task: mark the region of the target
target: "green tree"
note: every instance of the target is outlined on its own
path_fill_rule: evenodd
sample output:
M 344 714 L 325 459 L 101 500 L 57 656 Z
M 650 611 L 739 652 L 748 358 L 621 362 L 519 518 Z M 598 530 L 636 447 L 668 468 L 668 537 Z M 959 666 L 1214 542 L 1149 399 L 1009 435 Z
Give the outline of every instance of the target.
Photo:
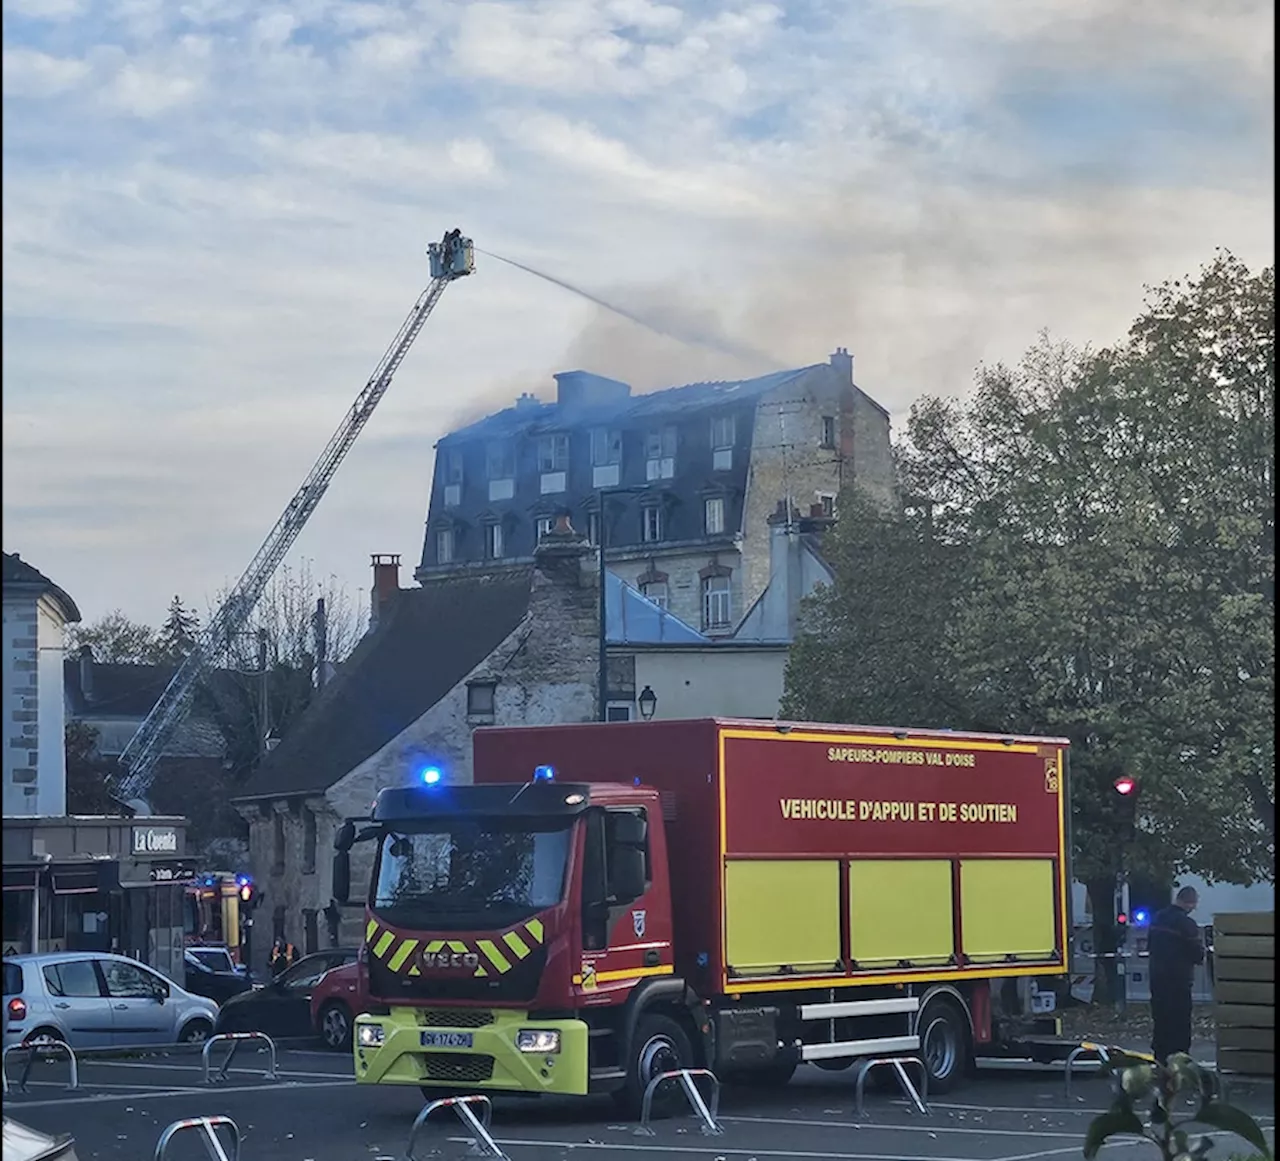
M 167 664 L 178 665 L 194 650 L 199 630 L 199 616 L 185 606 L 179 596 L 175 595 L 169 605 L 166 618 L 158 633 L 157 642 L 159 655 Z
M 155 630 L 150 626 L 130 620 L 121 610 L 116 609 L 88 624 L 76 624 L 68 627 L 67 639 L 69 652 L 74 652 L 87 645 L 92 649 L 94 660 L 103 663 L 150 664 L 159 660 L 160 651 Z

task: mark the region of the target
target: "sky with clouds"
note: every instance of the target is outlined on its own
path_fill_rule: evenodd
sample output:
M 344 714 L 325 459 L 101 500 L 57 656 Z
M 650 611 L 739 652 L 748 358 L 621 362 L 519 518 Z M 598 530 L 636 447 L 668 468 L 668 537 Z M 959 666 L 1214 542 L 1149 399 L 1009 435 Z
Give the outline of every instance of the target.
M 660 337 L 525 273 L 480 255 L 476 276 L 451 286 L 292 554 L 364 594 L 370 552 L 401 552 L 409 575 L 420 554 L 435 439 L 526 390 L 546 396 L 555 371 L 583 367 L 648 388 L 819 362 L 838 344 L 854 352 L 857 382 L 900 419 L 921 394 L 965 391 L 979 361 L 1016 358 L 1044 327 L 1060 338 L 1103 344 L 1120 336 L 1141 305 L 1143 285 L 1192 272 L 1224 245 L 1255 268 L 1274 261 L 1274 17 L 1269 0 L 710 0 L 671 4 L 644 0 L 3 0 L 3 542 L 71 592 L 89 621 L 114 608 L 155 623 L 175 592 L 202 611 L 251 558 L 427 282 L 423 245 L 457 224 L 483 248 L 549 271 L 703 345 Z

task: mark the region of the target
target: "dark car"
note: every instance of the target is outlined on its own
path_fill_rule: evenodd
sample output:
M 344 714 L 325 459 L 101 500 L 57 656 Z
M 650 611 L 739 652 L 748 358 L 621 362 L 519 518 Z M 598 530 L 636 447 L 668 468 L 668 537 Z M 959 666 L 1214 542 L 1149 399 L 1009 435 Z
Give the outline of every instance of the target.
M 356 949 L 333 949 L 304 957 L 274 980 L 227 1000 L 220 1011 L 215 1032 L 260 1031 L 274 1038 L 302 1038 L 316 1035 L 311 1013 L 312 991 L 328 971 L 356 961 Z
M 211 949 L 201 949 L 198 953 L 189 950 L 184 955 L 184 986 L 187 991 L 211 999 L 221 1005 L 232 997 L 252 990 L 252 983 L 248 976 L 237 969 L 229 954 L 225 950 Z

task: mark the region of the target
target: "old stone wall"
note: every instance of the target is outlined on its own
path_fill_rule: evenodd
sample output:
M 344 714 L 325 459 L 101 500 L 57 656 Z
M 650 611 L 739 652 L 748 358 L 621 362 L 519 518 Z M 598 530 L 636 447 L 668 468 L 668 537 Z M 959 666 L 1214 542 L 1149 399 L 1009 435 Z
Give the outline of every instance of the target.
M 307 951 L 308 924 L 313 913 L 316 950 L 331 946 L 323 912 L 332 895 L 333 836 L 341 822 L 322 795 L 304 797 L 240 805 L 239 811 L 248 824 L 250 871 L 262 895 L 262 902 L 255 913 L 249 966 L 256 972 L 265 972 L 273 939 L 279 929 L 301 954 Z M 357 946 L 358 935 L 341 946 Z
M 852 382 L 850 369 L 837 361 L 837 365 L 818 367 L 763 397 L 756 407 L 744 517 L 742 557 L 742 611 L 748 609 L 768 584 L 770 572 L 769 518 L 783 501 L 806 516 L 814 504 L 834 503 L 842 489 L 853 486 L 864 487 L 886 502 L 894 496 L 895 488 L 888 416 Z

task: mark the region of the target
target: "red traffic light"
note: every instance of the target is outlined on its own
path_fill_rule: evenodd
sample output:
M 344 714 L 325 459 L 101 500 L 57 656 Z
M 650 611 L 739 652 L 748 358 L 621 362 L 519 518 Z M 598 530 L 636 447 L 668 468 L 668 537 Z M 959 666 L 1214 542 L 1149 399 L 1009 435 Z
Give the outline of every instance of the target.
M 1123 796 L 1127 796 L 1133 793 L 1137 787 L 1136 780 L 1132 777 L 1127 775 L 1123 775 L 1115 779 L 1113 784 L 1116 792 Z

